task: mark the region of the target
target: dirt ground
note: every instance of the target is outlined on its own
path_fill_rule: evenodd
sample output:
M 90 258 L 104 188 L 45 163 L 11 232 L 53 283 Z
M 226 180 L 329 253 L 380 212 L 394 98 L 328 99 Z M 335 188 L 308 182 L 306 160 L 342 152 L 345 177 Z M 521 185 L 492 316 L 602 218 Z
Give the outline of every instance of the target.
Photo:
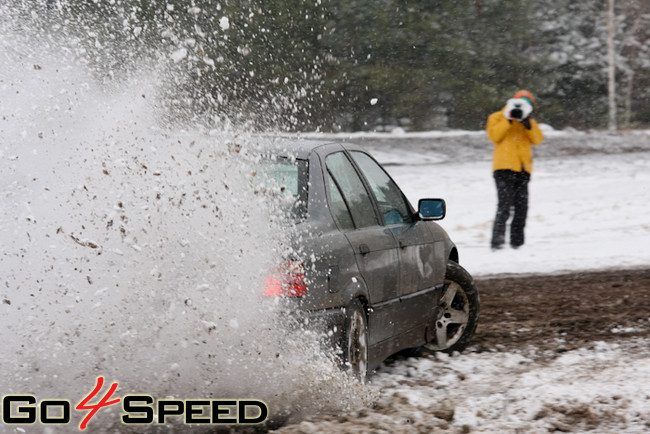
M 541 349 L 550 349 L 559 353 L 582 347 L 593 341 L 610 341 L 626 337 L 650 337 L 650 269 L 633 270 L 613 270 L 594 272 L 577 272 L 566 274 L 480 278 L 476 279 L 481 299 L 481 316 L 472 345 L 480 351 L 506 351 L 532 344 Z
M 481 314 L 475 337 L 466 352 L 475 354 L 479 359 L 481 353 L 523 354 L 530 360 L 511 371 L 513 375 L 520 375 L 519 370 L 543 369 L 567 351 L 603 346 L 599 342 L 622 343 L 650 337 L 650 269 L 637 269 L 543 275 L 518 275 L 475 278 L 481 296 Z M 393 374 L 381 380 L 382 395 L 372 408 L 348 414 L 320 414 L 307 418 L 307 422 L 283 426 L 278 432 L 303 434 L 324 432 L 369 433 L 474 432 L 474 428 L 454 426 L 454 399 L 462 402 L 467 394 L 496 400 L 490 410 L 499 409 L 498 396 L 507 395 L 507 385 L 501 385 L 497 374 L 494 379 L 495 383 L 485 380 L 472 384 L 461 381 L 447 387 L 435 382 L 439 378 L 449 378 L 449 372 L 459 374 L 451 368 L 442 370 L 433 376 L 411 377 L 409 371 L 418 372 L 416 358 L 409 358 L 409 354 L 397 354 L 385 362 Z M 615 403 L 588 403 L 574 408 L 577 404 L 568 401 L 558 405 L 545 403 L 551 410 L 541 412 L 531 421 L 521 417 L 516 422 L 485 419 L 493 425 L 476 432 L 504 432 L 503 426 L 519 426 L 510 432 L 579 432 L 592 426 L 601 432 L 645 432 L 648 426 L 645 422 L 635 425 L 633 419 L 621 422 L 611 415 L 625 414 Z M 415 404 L 426 402 L 427 397 L 431 397 L 432 408 L 420 408 Z M 394 383 L 386 382 L 388 377 L 394 377 Z M 414 395 L 413 403 L 408 399 L 409 393 Z M 437 393 L 441 396 L 440 403 L 435 397 Z

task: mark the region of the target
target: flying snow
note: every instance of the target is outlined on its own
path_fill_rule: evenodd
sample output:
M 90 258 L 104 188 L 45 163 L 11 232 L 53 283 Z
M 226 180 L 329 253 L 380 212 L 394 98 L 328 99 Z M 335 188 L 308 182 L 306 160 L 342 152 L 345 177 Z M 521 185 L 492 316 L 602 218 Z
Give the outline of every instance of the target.
M 45 42 L 32 35 L 17 35 L 0 19 L 2 38 L 0 97 L 0 182 L 3 204 L 0 210 L 0 247 L 2 339 L 0 389 L 4 393 L 33 394 L 41 398 L 63 398 L 75 403 L 89 393 L 99 375 L 119 384 L 118 394 L 148 394 L 156 397 L 197 398 L 254 398 L 267 401 L 273 417 L 328 408 L 341 408 L 367 398 L 362 388 L 342 373 L 332 355 L 322 351 L 315 336 L 285 328 L 275 301 L 261 296 L 266 269 L 271 271 L 281 257 L 284 233 L 269 213 L 268 199 L 254 192 L 255 177 L 254 160 L 239 150 L 247 147 L 248 134 L 218 125 L 206 130 L 188 124 L 181 128 L 163 127 L 156 110 L 161 104 L 156 70 L 144 70 L 121 83 L 102 84 L 79 57 L 48 34 Z M 106 409 L 91 422 L 103 427 L 121 426 L 117 410 Z M 184 55 L 173 53 L 173 61 L 182 62 Z

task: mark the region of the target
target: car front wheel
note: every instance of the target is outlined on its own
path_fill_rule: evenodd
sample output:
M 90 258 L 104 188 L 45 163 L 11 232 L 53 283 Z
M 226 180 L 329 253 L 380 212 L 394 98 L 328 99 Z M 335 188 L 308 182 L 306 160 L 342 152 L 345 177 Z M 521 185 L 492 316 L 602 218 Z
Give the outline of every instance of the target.
M 480 302 L 478 290 L 474 281 L 469 273 L 457 263 L 450 261 L 447 267 L 443 292 L 437 305 L 433 312 L 435 321 L 433 339 L 425 345 L 426 349 L 434 351 L 442 351 L 450 353 L 456 351 L 461 351 L 466 348 L 475 332 L 478 323 L 480 308 Z
M 365 382 L 368 366 L 368 336 L 366 315 L 363 306 L 359 300 L 354 300 L 346 309 L 346 317 L 344 339 L 342 344 L 343 348 L 343 360 L 346 370 L 357 379 L 362 382 Z

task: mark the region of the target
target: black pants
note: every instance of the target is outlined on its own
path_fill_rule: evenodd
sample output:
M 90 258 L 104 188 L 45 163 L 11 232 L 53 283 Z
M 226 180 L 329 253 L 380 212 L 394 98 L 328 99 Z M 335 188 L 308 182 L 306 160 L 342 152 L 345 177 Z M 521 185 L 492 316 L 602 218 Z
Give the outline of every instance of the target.
M 505 237 L 506 225 L 510 215 L 511 208 L 514 208 L 514 214 L 510 228 L 510 244 L 514 247 L 518 247 L 524 244 L 524 229 L 526 221 L 528 208 L 528 185 L 530 178 L 530 174 L 524 171 L 520 172 L 516 172 L 511 170 L 498 170 L 493 173 L 496 184 L 498 199 L 498 203 L 496 215 L 494 222 L 492 238 L 491 244 L 493 248 L 501 247 L 505 241 Z

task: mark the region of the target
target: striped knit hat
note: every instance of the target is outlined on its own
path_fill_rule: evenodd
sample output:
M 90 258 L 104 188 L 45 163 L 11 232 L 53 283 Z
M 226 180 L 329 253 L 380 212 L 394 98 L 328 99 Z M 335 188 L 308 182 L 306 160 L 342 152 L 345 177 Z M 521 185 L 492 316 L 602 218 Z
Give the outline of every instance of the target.
M 530 92 L 526 90 L 520 90 L 512 97 L 516 99 L 519 98 L 523 98 L 528 100 L 528 101 L 532 106 L 535 102 L 535 100 L 531 92 Z

